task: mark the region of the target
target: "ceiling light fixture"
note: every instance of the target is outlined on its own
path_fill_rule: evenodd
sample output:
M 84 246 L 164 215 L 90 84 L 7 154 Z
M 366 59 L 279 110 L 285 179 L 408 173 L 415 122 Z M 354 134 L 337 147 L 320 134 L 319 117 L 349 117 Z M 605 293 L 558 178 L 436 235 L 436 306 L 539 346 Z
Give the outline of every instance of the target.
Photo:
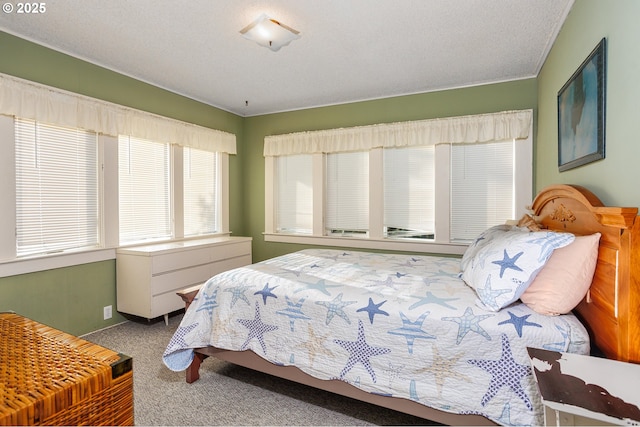
M 294 40 L 300 38 L 299 32 L 262 13 L 255 21 L 239 31 L 242 36 L 274 51 L 278 51 L 282 47 L 287 45 Z

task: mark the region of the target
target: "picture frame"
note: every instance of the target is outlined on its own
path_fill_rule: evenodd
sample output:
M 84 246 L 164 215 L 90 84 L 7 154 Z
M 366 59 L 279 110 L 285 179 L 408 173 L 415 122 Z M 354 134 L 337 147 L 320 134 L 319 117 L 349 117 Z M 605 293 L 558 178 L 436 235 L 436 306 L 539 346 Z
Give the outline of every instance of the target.
M 558 166 L 560 172 L 575 168 L 605 158 L 605 119 L 606 83 L 606 39 L 603 38 L 576 71 L 559 91 L 557 96 L 558 104 Z

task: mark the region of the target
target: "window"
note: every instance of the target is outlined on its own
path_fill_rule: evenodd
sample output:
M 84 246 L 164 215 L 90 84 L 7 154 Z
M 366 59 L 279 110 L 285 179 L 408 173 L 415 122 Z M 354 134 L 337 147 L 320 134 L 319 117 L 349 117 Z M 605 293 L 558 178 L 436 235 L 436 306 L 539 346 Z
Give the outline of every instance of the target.
M 463 254 L 467 243 L 489 227 L 521 216 L 532 199 L 532 110 L 388 124 L 270 136 L 265 138 L 265 241 L 378 249 Z M 300 212 L 304 212 L 304 227 L 293 219 L 301 218 Z M 304 198 L 300 196 L 299 188 L 304 188 Z
M 45 124 L 31 120 L 15 119 L 16 224 L 16 255 L 21 256 L 95 247 L 99 245 L 97 134 L 93 132 Z
M 170 145 L 127 136 L 120 136 L 118 140 L 119 166 L 119 204 L 120 244 L 167 239 L 172 238 L 171 218 Z
M 345 236 L 366 235 L 369 228 L 369 155 L 365 152 L 327 154 L 326 159 L 326 181 L 325 226 L 327 235 L 341 235 Z
M 3 207 L 3 216 L 0 222 L 0 277 L 115 259 L 115 249 L 122 244 L 160 240 L 168 241 L 229 232 L 229 154 L 236 154 L 236 138 L 233 134 L 203 127 L 0 74 L 0 169 L 4 174 L 0 184 L 0 201 Z
M 277 158 L 277 174 L 276 179 L 277 183 L 276 218 L 276 228 L 279 233 L 311 234 L 313 226 L 313 198 L 312 175 L 312 155 L 295 155 L 293 156 L 282 156 Z
M 469 241 L 473 239 L 489 227 L 515 218 L 514 195 L 516 191 L 514 177 L 515 152 L 514 147 L 515 141 L 501 141 L 492 143 L 455 145 L 451 147 L 451 241 Z
M 391 238 L 410 238 L 433 239 L 435 234 L 435 171 L 434 146 L 429 147 L 405 148 L 392 148 L 384 150 L 383 166 L 384 182 L 384 236 Z
M 189 237 L 215 233 L 220 230 L 219 207 L 219 168 L 218 153 L 211 152 L 185 147 L 183 153 L 184 212 L 184 234 Z

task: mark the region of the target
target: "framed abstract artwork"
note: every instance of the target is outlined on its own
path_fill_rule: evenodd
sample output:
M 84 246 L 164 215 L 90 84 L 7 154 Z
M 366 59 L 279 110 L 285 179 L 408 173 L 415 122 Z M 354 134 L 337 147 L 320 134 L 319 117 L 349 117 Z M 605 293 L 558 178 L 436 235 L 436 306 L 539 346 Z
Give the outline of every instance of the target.
M 606 39 L 603 38 L 578 69 L 558 92 L 558 166 L 560 171 L 565 171 L 597 160 L 604 159 L 605 151 L 606 51 Z

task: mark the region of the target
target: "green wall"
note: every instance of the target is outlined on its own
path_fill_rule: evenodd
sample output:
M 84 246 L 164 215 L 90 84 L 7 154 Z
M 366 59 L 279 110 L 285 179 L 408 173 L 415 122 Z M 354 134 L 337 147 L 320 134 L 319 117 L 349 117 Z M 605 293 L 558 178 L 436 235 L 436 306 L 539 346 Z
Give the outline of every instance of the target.
M 535 78 L 511 82 L 376 100 L 246 118 L 245 130 L 243 143 L 245 152 L 242 158 L 245 173 L 244 204 L 245 232 L 253 238 L 253 260 L 258 261 L 303 248 L 299 245 L 281 243 L 265 242 L 262 235 L 264 228 L 264 169 L 263 142 L 264 136 L 302 131 L 355 126 L 389 122 L 405 121 L 523 109 L 536 109 L 537 83 Z
M 243 177 L 241 168 L 243 121 L 241 117 L 153 86 L 4 33 L 0 31 L 0 72 L 70 91 L 161 115 L 236 134 L 238 143 L 238 154 L 230 157 L 230 230 L 237 235 L 243 235 L 245 231 L 241 215 Z M 38 321 L 73 334 L 79 335 L 121 322 L 126 319 L 116 312 L 115 261 L 108 261 L 8 277 L 0 279 L 0 311 L 11 310 Z M 103 321 L 103 306 L 113 305 L 113 319 Z
M 75 335 L 85 334 L 125 320 L 115 309 L 116 293 L 115 287 L 116 279 L 115 260 L 106 261 L 26 274 L 4 278 L 0 278 L 0 311 L 13 311 L 42 323 Z M 107 321 L 103 320 L 103 306 L 113 305 L 113 318 Z
M 640 119 L 638 103 L 640 99 L 640 24 L 640 2 L 633 0 L 602 1 L 598 0 L 576 0 L 574 5 L 538 77 L 538 130 L 536 144 L 536 192 L 550 184 L 561 183 L 578 184 L 590 188 L 606 205 L 640 207 L 640 169 L 638 161 L 640 157 Z M 557 165 L 557 93 L 603 37 L 607 37 L 607 74 L 605 159 L 564 172 L 559 172 Z

